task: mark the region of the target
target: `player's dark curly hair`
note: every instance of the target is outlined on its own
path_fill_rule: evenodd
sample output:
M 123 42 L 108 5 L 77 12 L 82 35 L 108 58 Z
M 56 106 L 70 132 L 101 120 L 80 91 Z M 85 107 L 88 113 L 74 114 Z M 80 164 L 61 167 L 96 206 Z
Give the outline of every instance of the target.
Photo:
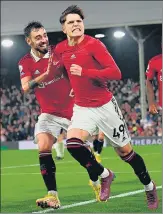
M 29 37 L 32 30 L 35 29 L 44 28 L 44 27 L 40 22 L 36 21 L 31 21 L 33 22 L 29 22 L 27 26 L 24 28 L 24 32 L 25 38 Z
M 66 16 L 69 14 L 77 14 L 81 17 L 82 21 L 84 19 L 84 15 L 82 9 L 80 8 L 76 5 L 73 5 L 69 6 L 63 13 L 62 11 L 62 15 L 61 15 L 59 20 L 61 24 L 64 24 L 66 20 Z

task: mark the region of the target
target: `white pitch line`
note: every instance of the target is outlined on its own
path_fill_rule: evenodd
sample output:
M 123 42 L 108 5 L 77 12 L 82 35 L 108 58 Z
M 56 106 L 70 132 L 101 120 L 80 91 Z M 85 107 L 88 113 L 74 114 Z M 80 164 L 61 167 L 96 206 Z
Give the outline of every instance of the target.
M 1 167 L 0 169 L 4 169 L 19 168 L 32 167 L 39 166 L 39 164 L 33 164 L 29 165 L 25 165 L 11 166 Z M 76 163 L 76 161 L 74 160 L 70 161 L 66 161 L 58 162 L 57 161 L 55 162 L 57 165 L 60 164 L 72 163 Z M 106 157 L 102 158 L 102 160 L 113 159 L 119 159 L 118 155 L 117 157 Z M 161 156 L 161 153 L 150 153 L 150 156 L 151 155 L 156 155 L 160 154 Z M 148 154 L 144 154 L 141 156 L 148 156 L 149 155 L 149 153 Z
M 81 202 L 68 205 L 65 205 L 60 208 L 61 209 L 65 209 L 74 207 L 81 206 L 89 204 L 94 203 L 96 202 L 95 198 L 94 200 L 92 200 Z M 120 194 L 113 196 L 110 197 L 110 199 L 119 198 L 125 197 L 138 194 L 144 192 L 144 188 L 143 190 L 138 190 L 130 192 Z M 51 208 L 49 209 L 48 209 L 41 211 L 31 212 L 34 213 L 47 213 L 51 211 L 54 211 L 52 212 L 57 211 Z M 159 189 L 162 189 L 162 186 L 158 186 L 155 188 Z
M 32 173 L 28 172 L 26 173 L 6 173 L 0 174 L 1 176 L 10 175 L 8 176 L 17 175 L 40 175 L 40 172 L 30 172 Z M 118 172 L 114 171 L 115 174 L 133 174 L 132 170 L 131 172 L 125 172 L 127 171 L 123 172 L 124 171 Z M 159 173 L 163 171 L 160 170 L 155 170 L 151 171 L 147 171 L 150 173 Z M 75 172 L 77 174 L 86 174 L 86 172 Z M 64 172 L 58 172 L 57 175 L 64 174 L 66 173 Z M 65 174 L 72 174 L 73 172 L 68 172 Z

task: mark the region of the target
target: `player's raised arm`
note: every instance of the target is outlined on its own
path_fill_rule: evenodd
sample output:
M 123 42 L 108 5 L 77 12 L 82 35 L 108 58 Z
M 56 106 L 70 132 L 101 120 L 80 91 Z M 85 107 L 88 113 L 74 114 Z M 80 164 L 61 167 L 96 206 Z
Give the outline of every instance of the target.
M 155 102 L 155 98 L 154 91 L 153 87 L 152 80 L 151 80 L 147 77 L 146 83 L 147 95 L 149 108 L 149 112 L 154 114 L 158 113 L 157 108 L 157 106 Z
M 92 56 L 96 59 L 103 69 L 98 70 L 96 69 L 89 69 L 87 70 L 83 69 L 83 75 L 85 75 L 94 78 L 98 78 L 105 81 L 108 80 L 117 80 L 121 79 L 121 72 L 114 60 L 108 51 L 103 43 L 98 40 L 95 40 L 90 50 L 92 54 Z
M 32 78 L 32 76 L 30 72 L 30 70 L 28 66 L 28 62 L 23 61 L 23 60 L 19 62 L 19 66 L 21 81 L 22 88 L 25 93 L 27 93 L 30 89 L 34 89 L 39 86 L 39 84 L 43 81 L 49 76 L 51 72 L 53 72 L 52 64 L 53 60 L 53 54 L 51 54 L 51 56 L 49 58 L 47 70 L 42 74 L 36 77 L 37 78 Z
M 149 112 L 154 114 L 158 113 L 157 109 L 157 105 L 156 105 L 154 92 L 153 85 L 152 81 L 155 75 L 155 72 L 153 68 L 152 67 L 151 62 L 149 62 L 146 73 L 147 77 L 146 82 L 147 98 L 148 100 Z

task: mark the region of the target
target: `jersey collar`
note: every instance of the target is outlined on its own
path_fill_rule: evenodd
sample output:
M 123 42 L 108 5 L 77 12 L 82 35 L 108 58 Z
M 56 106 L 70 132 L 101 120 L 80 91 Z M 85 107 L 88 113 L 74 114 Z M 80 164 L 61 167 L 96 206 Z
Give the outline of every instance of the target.
M 30 52 L 30 53 L 36 62 L 37 62 L 41 59 L 43 59 L 38 57 L 37 57 L 32 50 L 32 48 Z M 42 57 L 45 58 L 49 58 L 49 52 L 48 52 Z

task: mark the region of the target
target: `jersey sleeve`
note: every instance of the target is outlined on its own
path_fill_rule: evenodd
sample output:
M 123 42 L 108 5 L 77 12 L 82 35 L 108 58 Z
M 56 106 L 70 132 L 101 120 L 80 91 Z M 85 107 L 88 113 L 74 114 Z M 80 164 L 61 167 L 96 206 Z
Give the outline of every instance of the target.
M 93 56 L 99 63 L 103 68 L 112 67 L 113 67 L 117 66 L 113 58 L 109 52 L 104 44 L 99 40 L 95 40 L 93 43 L 93 47 L 91 47 L 91 51 Z
M 155 75 L 155 69 L 153 67 L 153 62 L 154 64 L 153 60 L 150 60 L 148 64 L 146 72 L 146 76 L 150 79 L 153 79 Z
M 18 64 L 19 71 L 20 73 L 20 77 L 21 79 L 27 76 L 33 77 L 32 76 L 31 72 L 29 68 L 29 64 L 28 60 L 22 59 L 21 59 Z
M 105 46 L 102 42 L 98 40 L 94 40 L 94 41 L 91 46 L 90 44 L 90 48 L 89 50 L 93 58 L 101 65 L 102 69 L 99 70 L 95 69 L 89 69 L 86 71 L 84 71 L 85 75 L 86 75 L 92 78 L 96 78 L 100 79 L 104 81 L 109 80 L 117 80 L 121 79 L 121 72 L 111 55 Z

